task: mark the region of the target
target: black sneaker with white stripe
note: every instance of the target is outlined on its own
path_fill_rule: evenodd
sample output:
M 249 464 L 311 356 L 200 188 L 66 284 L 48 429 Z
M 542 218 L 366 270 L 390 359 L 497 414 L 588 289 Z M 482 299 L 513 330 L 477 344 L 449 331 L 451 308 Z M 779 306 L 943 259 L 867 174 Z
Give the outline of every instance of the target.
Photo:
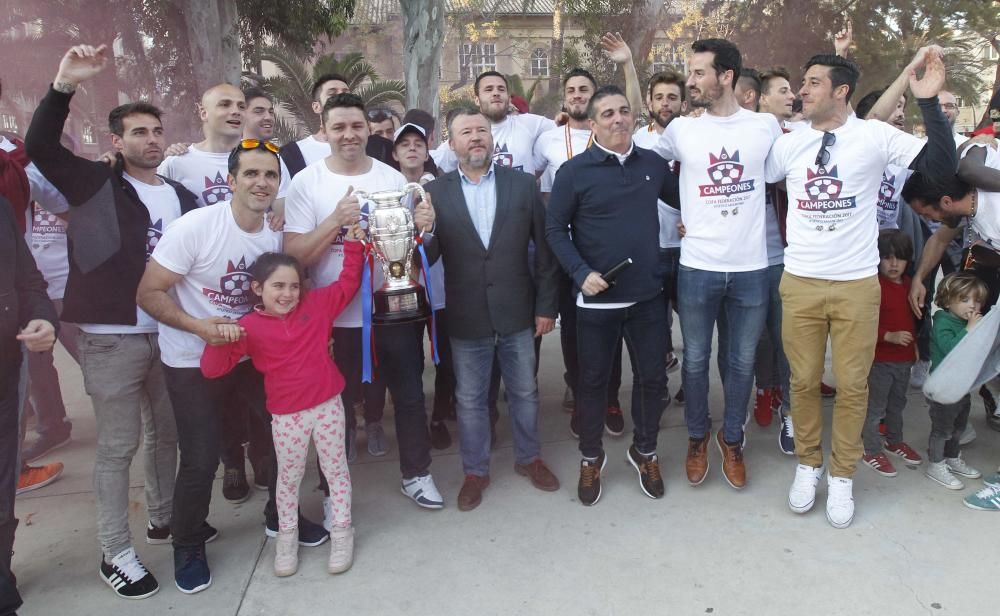
M 144 566 L 138 558 L 134 549 L 130 547 L 115 556 L 110 564 L 102 560 L 100 567 L 100 576 L 118 596 L 128 599 L 143 599 L 154 595 L 159 589 L 158 583 L 154 577 Z

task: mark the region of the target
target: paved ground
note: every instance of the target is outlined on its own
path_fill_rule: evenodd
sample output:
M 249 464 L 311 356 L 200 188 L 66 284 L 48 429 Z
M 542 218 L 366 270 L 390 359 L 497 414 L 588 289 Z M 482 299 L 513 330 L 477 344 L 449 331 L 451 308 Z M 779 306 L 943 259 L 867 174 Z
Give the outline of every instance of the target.
M 215 583 L 208 591 L 185 597 L 173 586 L 171 547 L 137 544 L 141 557 L 162 583 L 159 594 L 135 603 L 116 598 L 98 577 L 99 550 L 96 539 L 91 479 L 96 426 L 77 368 L 60 349 L 58 363 L 74 432 L 74 443 L 50 457 L 68 467 L 61 481 L 18 499 L 19 528 L 14 565 L 26 603 L 22 616 L 199 614 L 276 616 L 306 614 L 435 616 L 457 614 L 579 615 L 660 614 L 773 615 L 796 614 L 894 615 L 986 613 L 986 593 L 996 585 L 998 516 L 965 509 L 960 499 L 981 485 L 971 481 L 964 492 L 952 492 L 931 484 L 918 469 L 902 468 L 897 479 L 880 478 L 867 468 L 859 469 L 855 482 L 856 518 L 849 530 L 835 530 L 826 523 L 822 505 L 803 517 L 789 512 L 785 500 L 795 461 L 777 451 L 777 425 L 750 428 L 748 449 L 749 487 L 737 493 L 721 479 L 718 451 L 712 451 L 710 477 L 698 489 L 687 486 L 682 469 L 686 440 L 681 409 L 670 407 L 664 417 L 659 449 L 667 487 L 663 500 L 651 501 L 639 491 L 634 471 L 623 461 L 628 439 L 605 439 L 609 458 L 603 498 L 594 508 L 581 507 L 576 498 L 578 451 L 559 405 L 563 391 L 557 338 L 545 339 L 541 374 L 543 454 L 564 485 L 558 493 L 541 493 L 513 472 L 509 426 L 501 424 L 499 444 L 493 459 L 492 483 L 479 510 L 461 514 L 454 505 L 462 477 L 457 447 L 436 454 L 432 470 L 448 506 L 439 512 L 422 510 L 399 494 L 395 442 L 389 456 L 376 460 L 363 453 L 353 468 L 356 559 L 352 570 L 336 577 L 325 573 L 326 547 L 302 548 L 300 570 L 294 577 L 279 580 L 272 575 L 273 542 L 264 541 L 262 525 L 263 492 L 237 507 L 226 503 L 217 489 L 210 520 L 222 532 L 208 550 Z M 971 418 L 980 438 L 965 450 L 968 462 L 986 471 L 1000 462 L 1000 434 L 988 429 L 978 400 Z M 905 429 L 910 443 L 924 451 L 929 425 L 923 398 L 912 390 Z M 131 527 L 141 538 L 145 522 L 139 462 L 132 469 Z M 303 509 L 316 520 L 322 516 L 314 469 L 304 482 Z M 712 408 L 721 408 L 721 387 L 713 379 Z M 432 389 L 432 370 L 424 374 L 428 392 Z

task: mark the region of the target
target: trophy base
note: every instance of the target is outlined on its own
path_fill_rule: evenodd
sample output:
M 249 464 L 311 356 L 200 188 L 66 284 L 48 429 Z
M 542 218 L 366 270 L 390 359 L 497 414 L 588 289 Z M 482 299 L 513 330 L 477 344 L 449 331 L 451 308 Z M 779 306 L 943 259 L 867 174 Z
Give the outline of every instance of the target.
M 424 289 L 419 285 L 401 289 L 380 289 L 374 293 L 373 303 L 374 309 L 372 320 L 373 325 L 390 325 L 410 323 L 427 319 L 431 313 Z

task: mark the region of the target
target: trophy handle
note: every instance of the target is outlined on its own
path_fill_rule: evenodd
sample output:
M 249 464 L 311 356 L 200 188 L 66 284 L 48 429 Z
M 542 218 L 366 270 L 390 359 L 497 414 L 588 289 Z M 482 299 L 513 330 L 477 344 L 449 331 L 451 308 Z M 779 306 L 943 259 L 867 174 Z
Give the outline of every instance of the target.
M 422 185 L 415 182 L 411 182 L 404 185 L 401 189 L 404 195 L 409 194 L 414 191 L 420 195 L 423 201 L 427 201 L 427 195 Z M 419 234 L 422 238 L 424 234 L 424 230 L 420 228 Z

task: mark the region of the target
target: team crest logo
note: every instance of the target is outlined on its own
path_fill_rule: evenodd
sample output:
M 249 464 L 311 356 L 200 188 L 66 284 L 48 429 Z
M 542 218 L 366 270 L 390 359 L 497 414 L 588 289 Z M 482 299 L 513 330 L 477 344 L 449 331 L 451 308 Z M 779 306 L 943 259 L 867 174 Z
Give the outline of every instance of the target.
M 514 167 L 514 155 L 508 151 L 506 144 L 502 145 L 496 144 L 494 152 L 493 159 L 496 164 L 505 167 L 511 168 L 517 170 L 523 170 L 523 165 L 521 166 Z
M 882 180 L 880 185 L 878 199 L 878 209 L 889 212 L 896 210 L 898 204 L 895 198 L 896 189 L 895 186 L 896 176 L 890 175 L 888 171 L 884 171 Z
M 32 234 L 65 233 L 64 223 L 54 214 L 34 204 L 33 207 L 34 213 L 32 219 Z
M 828 170 L 821 165 L 815 172 L 807 168 L 807 177 L 804 186 L 808 199 L 798 201 L 798 209 L 806 211 L 825 212 L 829 211 L 850 209 L 855 207 L 855 197 L 841 198 L 842 182 L 838 177 L 836 164 Z
M 213 305 L 225 308 L 234 309 L 240 312 L 245 312 L 254 297 L 251 287 L 252 277 L 249 272 L 252 263 L 247 263 L 244 257 L 234 264 L 232 260 L 227 262 L 227 271 L 219 280 L 219 290 L 203 288 L 202 292 Z
M 707 172 L 712 184 L 700 186 L 700 196 L 705 197 L 712 196 L 737 194 L 752 191 L 754 187 L 754 180 L 743 181 L 744 165 L 740 163 L 739 150 L 735 151 L 731 154 L 723 147 L 719 155 L 709 153 L 709 164 Z
M 156 221 L 148 228 L 146 236 L 146 258 L 148 263 L 149 258 L 162 236 L 162 218 Z
M 204 177 L 205 189 L 202 193 L 202 199 L 206 205 L 213 205 L 219 202 L 231 200 L 232 193 L 230 188 L 219 171 L 213 180 L 208 177 Z

